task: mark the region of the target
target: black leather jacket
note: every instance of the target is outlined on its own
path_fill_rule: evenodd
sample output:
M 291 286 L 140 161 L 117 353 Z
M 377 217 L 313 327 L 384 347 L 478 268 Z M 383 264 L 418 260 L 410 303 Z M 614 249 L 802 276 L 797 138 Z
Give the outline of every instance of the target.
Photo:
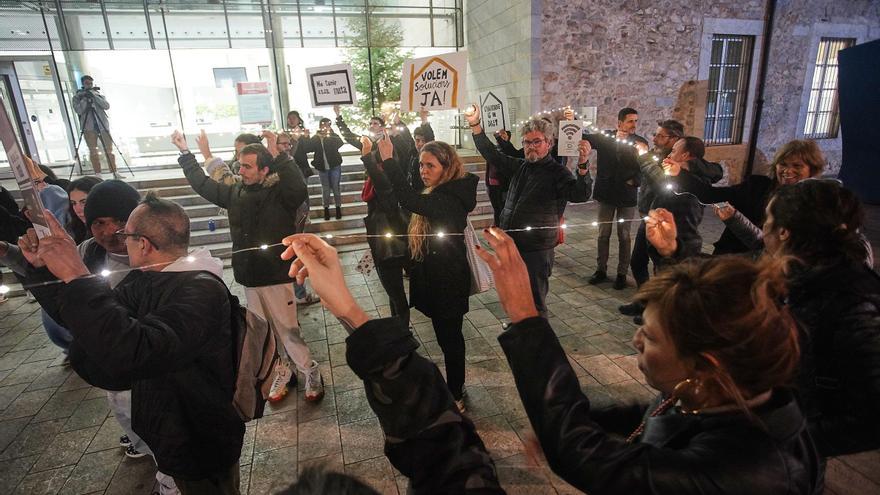
M 756 422 L 739 413 L 684 415 L 672 408 L 664 414 L 647 419 L 645 430 L 636 442 L 627 444 L 624 440 L 656 406 L 616 407 L 602 411 L 594 411 L 548 322 L 536 317 L 519 322 L 498 337 L 509 362 L 522 402 L 552 470 L 575 487 L 592 494 L 817 494 L 822 492 L 822 473 L 820 461 L 798 406 L 791 393 L 783 389 L 774 390 L 770 400 L 754 410 Z
M 835 456 L 880 448 L 880 314 L 880 277 L 862 263 L 841 261 L 830 265 L 813 265 L 807 271 L 795 269 L 789 279 L 789 306 L 801 329 L 803 363 L 798 381 L 802 405 L 821 453 L 826 456 Z

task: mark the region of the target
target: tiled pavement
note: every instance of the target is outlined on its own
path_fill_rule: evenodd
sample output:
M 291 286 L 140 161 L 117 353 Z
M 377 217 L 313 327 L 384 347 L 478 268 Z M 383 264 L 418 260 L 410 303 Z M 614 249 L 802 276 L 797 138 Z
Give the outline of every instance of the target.
M 150 494 L 155 488 L 154 467 L 149 458 L 127 459 L 116 443 L 121 431 L 108 409 L 105 393 L 86 384 L 64 365 L 60 351 L 49 342 L 41 326 L 37 305 L 16 297 L 0 307 L 0 493 L 25 494 Z M 382 453 L 382 432 L 366 401 L 362 385 L 344 362 L 344 329 L 318 305 L 300 311 L 303 332 L 323 370 L 328 393 L 319 405 L 305 403 L 299 394 L 289 396 L 277 407 L 271 408 L 266 417 L 248 424 L 241 464 L 242 494 L 271 493 L 295 480 L 298 472 L 307 466 L 322 465 L 360 477 L 382 493 L 405 493 L 406 480 L 397 474 Z M 630 341 L 635 326 L 615 309 L 633 294 L 634 288 L 616 292 L 607 284 L 594 288 L 585 282 L 595 268 L 595 228 L 569 229 L 566 245 L 559 247 L 548 301 L 552 324 L 580 379 L 583 388 L 596 406 L 653 396 L 637 370 Z M 568 493 L 578 492 L 526 456 L 523 440 L 530 429 L 497 340 L 503 313 L 494 292 L 474 296 L 466 320 L 468 412 L 495 461 L 504 488 L 511 494 Z M 872 452 L 829 463 L 829 493 L 880 493 L 880 453 Z M 354 253 L 343 256 L 348 281 L 359 302 L 373 314 L 388 314 L 388 303 L 375 274 L 365 278 L 354 270 L 358 255 Z M 436 361 L 443 359 L 428 320 L 415 311 L 413 321 L 422 352 Z M 566 219 L 573 224 L 595 219 L 595 205 L 570 206 Z M 719 223 L 708 213 L 703 228 L 707 245 L 718 237 Z M 616 239 L 612 236 L 612 252 L 616 252 Z

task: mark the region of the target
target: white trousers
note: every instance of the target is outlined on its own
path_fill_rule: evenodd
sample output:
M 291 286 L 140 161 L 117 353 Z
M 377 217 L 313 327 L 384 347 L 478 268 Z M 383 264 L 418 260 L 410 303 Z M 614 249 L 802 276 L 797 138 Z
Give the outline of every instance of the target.
M 245 293 L 248 309 L 266 319 L 273 330 L 281 346 L 279 353 L 282 359 L 293 362 L 301 372 L 307 371 L 312 366 L 312 359 L 310 351 L 306 343 L 302 338 L 297 318 L 295 297 L 292 283 L 284 283 L 275 285 L 260 287 L 245 287 Z

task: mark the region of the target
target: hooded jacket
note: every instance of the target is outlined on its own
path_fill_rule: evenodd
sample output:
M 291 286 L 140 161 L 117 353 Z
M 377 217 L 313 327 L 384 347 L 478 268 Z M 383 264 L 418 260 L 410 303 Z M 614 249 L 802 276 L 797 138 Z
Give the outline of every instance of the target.
M 207 176 L 192 153 L 180 155 L 178 160 L 190 184 L 197 193 L 209 201 L 227 210 L 234 251 L 250 248 L 258 248 L 233 254 L 232 263 L 235 280 L 246 287 L 259 287 L 291 282 L 288 273 L 291 262 L 279 259 L 283 246 L 274 246 L 284 237 L 295 233 L 296 211 L 309 195 L 301 172 L 292 159 L 282 153 L 275 159 L 265 180 L 259 184 L 248 185 L 238 182 L 231 184 L 218 183 Z M 272 246 L 261 250 L 262 245 Z
M 529 227 L 558 227 L 568 202 L 586 202 L 590 198 L 592 182 L 589 174 L 581 175 L 570 170 L 556 161 L 550 153 L 538 162 L 532 163 L 500 153 L 484 133 L 473 135 L 475 145 L 483 157 L 497 166 L 500 174 L 509 179 L 509 183 L 506 200 L 500 216 L 500 228 L 505 229 L 517 229 Z M 558 228 L 542 228 L 529 231 L 514 232 L 510 233 L 520 251 L 527 252 L 551 249 L 556 246 L 558 237 Z

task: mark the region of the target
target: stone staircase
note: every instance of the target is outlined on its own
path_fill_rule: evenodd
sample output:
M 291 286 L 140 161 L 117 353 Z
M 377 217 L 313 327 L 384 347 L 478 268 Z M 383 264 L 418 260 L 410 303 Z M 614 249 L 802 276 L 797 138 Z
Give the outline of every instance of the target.
M 134 176 L 130 176 L 125 180 L 143 194 L 149 190 L 154 190 L 162 197 L 172 200 L 183 206 L 191 220 L 191 247 L 205 246 L 211 250 L 212 254 L 224 260 L 224 266 L 230 266 L 232 246 L 227 216 L 220 209 L 195 193 L 175 163 L 136 169 Z M 361 200 L 360 193 L 363 186 L 364 172 L 358 156 L 344 156 L 341 184 L 342 218 L 338 220 L 333 217 L 335 210 L 331 207 L 331 219 L 327 222 L 323 218 L 322 191 L 318 174 L 307 179 L 310 202 L 310 224 L 306 231 L 322 234 L 333 234 L 332 242 L 341 253 L 368 249 L 366 239 L 362 237 L 337 237 L 345 235 L 365 234 L 363 219 L 367 211 L 367 204 Z M 485 162 L 480 156 L 463 149 L 462 159 L 466 170 L 480 177 L 477 195 L 477 206 L 471 214 L 471 221 L 477 230 L 493 224 L 493 213 L 485 185 Z M 11 290 L 10 295 L 22 294 L 19 284 L 9 284 L 13 278 L 7 274 L 5 279 Z M 208 224 L 210 219 L 214 219 L 215 231 L 209 231 Z M 68 172 L 59 170 L 57 175 L 66 177 Z M 7 186 L 18 200 L 18 192 Z

